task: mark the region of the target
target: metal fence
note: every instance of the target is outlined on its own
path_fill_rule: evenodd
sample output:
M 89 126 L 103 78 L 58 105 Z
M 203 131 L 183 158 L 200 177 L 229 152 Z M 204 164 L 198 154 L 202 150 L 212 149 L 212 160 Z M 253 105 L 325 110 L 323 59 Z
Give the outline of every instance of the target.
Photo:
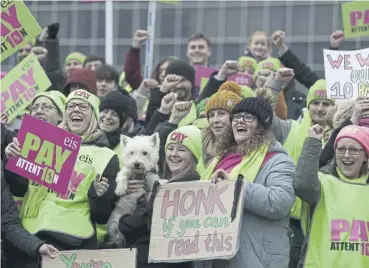
M 161 56 L 173 55 L 186 59 L 187 40 L 190 35 L 200 31 L 210 38 L 212 45 L 212 55 L 210 59 L 210 66 L 220 66 L 226 59 L 236 59 L 242 54 L 249 35 L 256 30 L 261 30 L 271 33 L 280 29 L 286 32 L 286 42 L 298 56 L 320 75 L 324 77 L 323 54 L 322 49 L 329 47 L 329 36 L 334 30 L 342 28 L 340 1 L 198 1 L 183 0 L 177 5 L 159 3 L 157 6 L 154 62 Z M 67 54 L 74 51 L 105 56 L 105 2 L 88 3 L 78 0 L 73 1 L 24 1 L 42 27 L 51 22 L 60 22 L 59 36 L 60 40 L 60 56 L 63 60 Z M 114 43 L 114 64 L 118 69 L 122 70 L 126 54 L 130 47 L 133 33 L 137 28 L 145 29 L 147 24 L 148 1 L 114 1 L 113 5 Z M 358 39 L 345 40 L 342 50 L 349 50 L 369 47 L 369 37 Z M 2 68 L 9 71 L 15 64 L 15 55 L 2 63 Z M 145 51 L 143 50 L 140 58 L 144 61 Z

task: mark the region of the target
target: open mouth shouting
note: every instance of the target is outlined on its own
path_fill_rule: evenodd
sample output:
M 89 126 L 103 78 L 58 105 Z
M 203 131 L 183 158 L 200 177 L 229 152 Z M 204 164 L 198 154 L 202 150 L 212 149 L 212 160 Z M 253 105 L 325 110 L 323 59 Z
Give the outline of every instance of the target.
M 83 116 L 79 114 L 75 114 L 77 113 L 73 114 L 72 113 L 71 120 L 73 124 L 79 124 L 83 122 Z
M 246 134 L 247 132 L 247 128 L 243 126 L 238 126 L 237 129 L 237 133 L 242 134 Z

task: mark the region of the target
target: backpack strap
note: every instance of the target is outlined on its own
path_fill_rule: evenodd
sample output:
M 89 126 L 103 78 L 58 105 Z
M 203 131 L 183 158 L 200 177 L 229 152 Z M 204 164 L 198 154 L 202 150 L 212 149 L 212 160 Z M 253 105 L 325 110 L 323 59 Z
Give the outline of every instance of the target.
M 273 156 L 278 154 L 278 152 L 268 152 L 265 157 L 261 166 L 261 168 L 264 167 L 264 166 Z

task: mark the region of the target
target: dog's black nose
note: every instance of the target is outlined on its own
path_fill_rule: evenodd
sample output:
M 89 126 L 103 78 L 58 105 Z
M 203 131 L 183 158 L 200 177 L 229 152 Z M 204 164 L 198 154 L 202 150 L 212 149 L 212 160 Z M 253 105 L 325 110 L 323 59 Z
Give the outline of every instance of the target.
M 137 168 L 141 167 L 140 166 L 140 164 L 138 163 L 134 163 L 134 167 Z

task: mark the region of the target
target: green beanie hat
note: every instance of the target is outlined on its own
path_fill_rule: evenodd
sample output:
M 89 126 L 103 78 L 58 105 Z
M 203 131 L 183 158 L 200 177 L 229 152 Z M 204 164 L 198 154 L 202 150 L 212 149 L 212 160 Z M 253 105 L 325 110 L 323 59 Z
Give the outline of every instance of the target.
M 281 63 L 279 59 L 271 57 L 268 58 L 264 60 L 259 62 L 258 65 L 257 69 L 260 70 L 264 69 L 271 70 L 275 72 L 277 72 L 281 67 Z
M 66 97 L 61 92 L 57 91 L 50 91 L 46 92 L 43 92 L 39 94 L 36 95 L 32 102 L 32 105 L 36 100 L 36 99 L 40 97 L 44 97 L 48 98 L 52 101 L 64 118 L 65 113 L 65 109 Z
M 166 151 L 170 144 L 179 144 L 184 146 L 192 153 L 195 158 L 197 162 L 196 171 L 201 177 L 205 170 L 205 166 L 203 162 L 202 155 L 202 137 L 201 130 L 194 126 L 190 125 L 191 126 L 185 126 L 177 129 L 170 133 L 167 139 L 165 149 Z
M 257 68 L 257 62 L 254 58 L 247 56 L 242 56 L 238 58 L 238 62 L 240 66 L 241 70 L 247 71 L 245 70 L 251 71 L 252 74 L 254 74 Z
M 65 59 L 65 65 L 71 60 L 76 60 L 80 62 L 82 63 L 80 64 L 83 64 L 86 58 L 87 57 L 83 54 L 79 52 L 73 52 L 69 54 Z
M 85 90 L 79 89 L 74 91 L 69 94 L 66 100 L 66 104 L 68 104 L 71 100 L 76 99 L 82 100 L 87 102 L 92 108 L 94 113 L 97 120 L 98 122 L 99 120 L 99 109 L 100 101 L 98 97 Z
M 335 103 L 333 99 L 328 99 L 327 96 L 326 86 L 326 82 L 324 79 L 320 79 L 315 82 L 314 85 L 309 88 L 307 99 L 307 107 L 306 105 L 307 109 L 312 101 L 313 102 L 315 100 L 326 99 L 330 101 L 334 104 Z
M 241 86 L 241 93 L 243 98 L 256 97 L 255 93 L 254 92 L 250 87 L 246 86 Z

